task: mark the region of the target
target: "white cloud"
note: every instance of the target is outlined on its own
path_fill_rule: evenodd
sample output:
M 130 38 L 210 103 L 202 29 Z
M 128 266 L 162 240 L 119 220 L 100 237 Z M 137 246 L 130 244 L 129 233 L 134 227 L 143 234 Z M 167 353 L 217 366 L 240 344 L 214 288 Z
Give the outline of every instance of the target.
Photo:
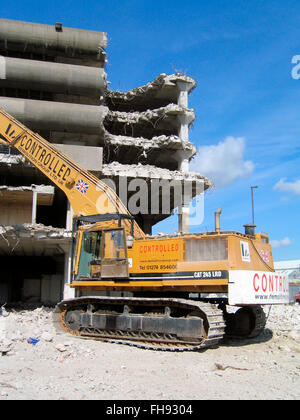
M 274 189 L 275 190 L 293 193 L 293 194 L 300 195 L 300 180 L 298 180 L 294 182 L 286 182 L 286 178 L 282 178 L 275 184 Z
M 238 178 L 246 178 L 254 171 L 254 162 L 247 160 L 246 162 L 244 159 L 245 142 L 244 138 L 227 137 L 224 141 L 219 142 L 217 145 L 205 146 L 199 146 L 197 154 L 190 164 L 190 170 L 200 172 L 212 180 L 216 186 L 224 187 L 234 182 Z
M 274 248 L 278 248 L 291 245 L 292 244 L 292 240 L 291 242 L 290 238 L 287 237 L 281 240 L 271 240 L 270 242 L 272 247 Z

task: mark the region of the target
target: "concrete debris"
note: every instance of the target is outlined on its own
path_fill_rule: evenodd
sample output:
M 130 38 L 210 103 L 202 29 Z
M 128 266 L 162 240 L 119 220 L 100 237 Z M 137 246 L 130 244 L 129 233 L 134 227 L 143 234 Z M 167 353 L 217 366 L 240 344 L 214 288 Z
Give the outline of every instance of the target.
M 31 164 L 26 159 L 23 155 L 19 154 L 14 155 L 12 154 L 5 154 L 0 152 L 0 161 L 1 165 L 3 163 L 9 165 L 15 165 L 20 164 L 30 166 Z
M 5 309 L 5 304 L 1 306 L 0 309 L 0 316 L 5 317 L 9 316 L 9 312 Z
M 139 164 L 135 165 L 123 165 L 117 162 L 113 162 L 108 164 L 104 164 L 102 172 L 103 176 L 112 177 L 118 176 L 122 177 L 123 176 L 129 178 L 162 179 L 184 181 L 200 181 L 205 183 L 206 188 L 212 187 L 212 182 L 208 178 L 204 176 L 199 173 L 193 172 L 189 172 L 185 173 L 180 171 L 172 171 L 167 169 L 161 168 L 155 167 L 157 166 Z
M 47 342 L 52 342 L 53 340 L 53 335 L 46 331 L 42 333 L 41 338 L 43 340 Z
M 33 190 L 33 188 L 29 186 L 25 186 L 13 187 L 4 185 L 0 185 L 0 191 L 31 191 Z
M 165 149 L 179 150 L 183 150 L 183 142 L 178 136 L 174 135 L 168 136 L 164 135 L 156 136 L 150 139 L 145 138 L 141 137 L 133 137 L 122 135 L 114 135 L 107 132 L 105 134 L 105 142 L 113 146 L 127 147 L 139 148 L 145 150 L 156 149 L 167 150 Z M 195 155 L 196 151 L 194 146 L 191 142 L 184 142 L 184 149 L 193 150 Z
M 53 194 L 54 192 L 54 188 L 53 186 L 41 185 L 37 185 L 33 184 L 30 186 L 20 186 L 16 187 L 14 186 L 0 185 L 0 194 L 2 190 L 3 191 L 9 191 L 14 192 L 23 191 L 21 192 L 27 191 L 32 192 L 30 191 L 35 191 L 39 193 L 48 194 Z
M 85 349 L 85 342 L 73 341 L 72 337 L 59 332 L 52 321 L 54 309 L 42 306 L 35 309 L 22 309 L 22 304 L 19 309 L 10 309 L 8 318 L 6 318 L 6 322 L 5 339 L 1 333 L 0 340 L 0 349 L 7 349 L 12 352 L 20 354 L 26 350 L 25 344 L 27 344 L 28 337 L 36 337 L 39 341 L 35 349 L 39 354 L 38 358 L 47 359 L 54 359 L 58 360 L 59 354 L 67 352 L 74 357 L 90 357 L 90 352 Z
M 190 93 L 196 86 L 195 80 L 183 74 L 175 73 L 177 74 L 167 75 L 162 72 L 155 80 L 137 88 L 135 88 L 124 93 L 119 91 L 112 91 L 108 90 L 106 94 L 106 103 L 108 103 L 110 109 L 114 109 L 123 107 L 131 107 L 132 110 L 135 107 L 148 104 L 150 108 L 151 101 L 156 105 L 160 103 L 164 105 L 167 103 L 177 103 L 178 91 L 178 83 L 182 82 L 188 84 L 188 92 Z
M 270 312 L 268 314 L 268 310 L 265 310 L 266 314 L 268 318 L 267 326 L 274 332 L 277 337 L 287 337 L 293 340 L 300 340 L 300 305 L 294 304 L 296 305 L 283 305 L 273 306 L 269 307 Z
M 5 340 L 2 333 L 0 337 L 0 348 L 10 348 L 18 343 L 27 341 L 28 337 L 33 336 L 40 340 L 39 344 L 51 343 L 53 347 L 60 352 L 64 352 L 72 347 L 74 352 L 80 352 L 89 347 L 90 340 L 79 341 L 61 331 L 57 327 L 53 321 L 53 316 L 55 312 L 54 308 L 42 306 L 35 309 L 22 309 L 22 303 L 19 309 L 8 309 L 8 317 L 5 318 Z M 279 305 L 273 306 L 268 315 L 268 308 L 264 309 L 268 317 L 266 330 L 261 335 L 270 335 L 270 330 L 272 331 L 274 339 L 284 336 L 295 341 L 300 341 L 300 329 L 299 325 L 300 319 L 300 305 Z M 40 354 L 40 358 L 48 356 Z M 0 316 L 0 321 L 4 318 Z M 52 355 L 56 352 L 52 352 Z
M 300 338 L 291 338 L 291 332 L 299 331 L 300 305 L 279 305 L 273 307 L 269 315 L 265 332 L 255 340 L 232 341 L 223 346 L 203 352 L 192 352 L 182 353 L 146 351 L 132 347 L 92 340 L 83 340 L 56 330 L 52 323 L 53 308 L 43 307 L 33 309 L 10 309 L 6 327 L 6 337 L 0 336 L 0 349 L 9 350 L 5 353 L 0 373 L 0 398 L 5 399 L 90 399 L 118 399 L 121 394 L 129 400 L 154 399 L 164 400 L 175 399 L 197 400 L 202 399 L 262 399 L 299 399 L 300 357 L 299 348 Z M 27 345 L 27 337 L 35 337 L 40 340 L 36 346 Z M 178 375 L 174 377 L 174 365 Z M 268 306 L 265 311 L 268 315 Z
M 165 119 L 169 116 L 186 115 L 189 119 L 189 123 L 192 123 L 195 119 L 195 114 L 194 110 L 190 109 L 186 109 L 178 105 L 174 104 L 169 104 L 167 106 L 152 110 L 149 109 L 143 112 L 129 112 L 113 111 L 109 111 L 106 117 L 105 116 L 105 120 L 117 121 L 129 124 L 136 124 L 140 123 L 142 124 L 150 121 L 157 120 Z M 157 125 L 157 122 L 152 123 Z
M 31 238 L 39 239 L 54 238 L 58 239 L 62 238 L 64 239 L 71 238 L 71 232 L 63 228 L 57 228 L 50 226 L 46 226 L 42 224 L 25 224 L 21 225 L 7 226 L 0 225 L 0 236 L 11 237 L 9 236 L 15 237 L 26 238 L 24 237 Z
M 11 348 L 9 347 L 0 347 L 0 350 L 1 356 L 4 356 L 8 354 L 11 350 Z
M 56 349 L 60 352 L 65 352 L 67 350 L 66 346 L 61 343 L 57 343 L 55 346 Z
M 158 136 L 163 135 L 167 136 L 178 135 L 181 125 L 181 120 L 183 120 L 188 127 L 195 119 L 195 114 L 193 110 L 186 109 L 178 105 L 172 104 L 168 105 L 154 110 L 149 110 L 142 112 L 131 112 L 109 111 L 105 118 L 104 123 L 107 132 L 111 134 L 135 137 L 143 137 L 147 139 L 151 139 Z
M 171 170 L 188 168 L 188 162 L 196 153 L 196 149 L 188 137 L 188 128 L 195 119 L 194 110 L 188 108 L 187 100 L 181 98 L 181 96 L 187 99 L 187 95 L 195 88 L 196 84 L 195 80 L 183 74 L 178 73 L 170 75 L 162 73 L 155 80 L 125 93 L 107 90 L 105 94 L 105 106 L 74 104 L 67 104 L 73 117 L 68 130 L 65 124 L 65 115 L 57 110 L 57 106 L 64 107 L 65 103 L 55 103 L 56 117 L 63 122 L 63 131 L 71 131 L 67 134 L 78 135 L 84 131 L 86 136 L 97 135 L 96 143 L 104 146 L 104 157 L 106 162 L 117 161 L 121 163 L 131 164 L 140 163 L 153 165 Z M 62 134 L 59 127 L 55 124 L 55 132 L 52 132 L 53 114 L 48 126 L 49 110 L 40 117 L 43 121 L 43 128 L 48 127 L 51 132 L 49 137 Z M 32 166 L 21 156 L 1 155 L 0 161 L 9 164 L 24 163 L 28 166 Z M 40 101 L 28 100 L 16 98 L 2 98 L 7 106 L 20 101 L 26 102 L 27 106 L 37 106 L 40 112 Z M 43 107 L 54 105 L 43 100 Z M 29 117 L 37 114 L 30 109 Z M 99 172 L 99 168 L 96 165 L 94 171 Z M 88 115 L 88 118 L 82 118 L 82 115 Z M 83 139 L 75 138 L 79 141 L 87 141 Z M 80 118 L 75 114 L 78 110 Z M 83 114 L 83 108 L 88 114 Z M 56 142 L 63 141 L 58 138 Z M 27 119 L 22 118 L 23 123 Z M 78 127 L 79 121 L 82 126 Z M 169 150 L 174 152 L 168 154 Z

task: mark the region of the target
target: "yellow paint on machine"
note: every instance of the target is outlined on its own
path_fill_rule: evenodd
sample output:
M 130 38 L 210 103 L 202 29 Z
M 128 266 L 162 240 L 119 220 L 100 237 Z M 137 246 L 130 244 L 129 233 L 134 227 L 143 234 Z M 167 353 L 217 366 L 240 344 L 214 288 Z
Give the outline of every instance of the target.
M 128 248 L 129 272 L 129 278 L 121 280 L 117 278 L 110 280 L 98 278 L 81 281 L 77 279 L 70 286 L 81 289 L 125 291 L 133 292 L 146 290 L 165 291 L 208 292 L 228 292 L 228 270 L 251 270 L 274 271 L 271 247 L 266 235 L 259 234 L 253 239 L 246 235 L 233 232 L 226 233 L 189 234 L 176 237 L 152 237 L 144 239 L 135 240 L 132 247 Z M 191 240 L 194 248 L 211 246 L 218 240 L 224 241 L 223 247 L 222 258 L 218 259 L 215 254 L 212 260 L 197 259 L 193 260 L 193 256 L 188 249 L 188 244 Z M 262 251 L 268 255 L 268 263 L 262 257 Z

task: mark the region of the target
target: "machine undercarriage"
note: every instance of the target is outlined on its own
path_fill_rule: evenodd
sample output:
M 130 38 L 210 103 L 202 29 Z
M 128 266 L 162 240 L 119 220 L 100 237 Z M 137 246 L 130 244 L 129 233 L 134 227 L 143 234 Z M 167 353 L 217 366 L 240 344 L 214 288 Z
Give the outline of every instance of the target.
M 244 338 L 253 338 L 260 334 L 265 326 L 265 317 L 264 312 L 260 306 L 248 306 L 240 308 L 234 313 L 227 313 L 225 303 L 215 304 L 190 299 L 174 298 L 149 298 L 127 297 L 81 297 L 60 302 L 57 307 L 56 317 L 65 331 L 77 336 L 131 345 L 143 348 L 158 350 L 184 351 L 204 349 L 218 346 L 225 337 Z

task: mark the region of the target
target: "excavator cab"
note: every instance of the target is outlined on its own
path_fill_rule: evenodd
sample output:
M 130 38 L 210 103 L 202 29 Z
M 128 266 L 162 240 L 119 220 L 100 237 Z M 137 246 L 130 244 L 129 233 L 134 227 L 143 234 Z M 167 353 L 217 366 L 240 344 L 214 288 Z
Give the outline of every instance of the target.
M 101 228 L 95 225 L 95 230 L 78 230 L 76 234 L 76 246 L 74 262 L 74 269 L 73 273 L 79 280 L 104 279 L 129 279 L 129 271 L 127 249 L 126 229 L 123 227 L 107 227 Z

